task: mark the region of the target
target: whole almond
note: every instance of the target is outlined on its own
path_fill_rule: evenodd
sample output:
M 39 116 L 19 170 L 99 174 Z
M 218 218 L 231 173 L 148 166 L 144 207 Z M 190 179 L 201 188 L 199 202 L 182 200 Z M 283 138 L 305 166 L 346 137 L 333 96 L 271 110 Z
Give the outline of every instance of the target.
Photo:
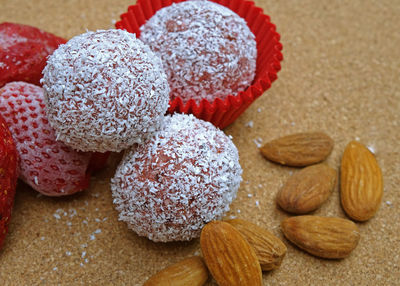
M 246 286 L 251 285 L 253 286 L 262 285 L 262 272 L 255 251 L 237 229 L 225 222 L 217 221 L 212 221 L 203 228 L 200 238 L 200 244 L 204 259 L 210 272 L 216 281 L 221 286 L 232 286 L 239 285 Z
M 349 255 L 353 249 L 357 246 L 360 236 L 357 226 L 351 221 L 346 219 L 331 217 L 323 217 L 306 215 L 287 218 L 280 224 L 285 237 L 300 248 L 313 255 L 324 258 L 329 258 L 334 259 L 343 258 Z
M 278 193 L 277 200 L 278 205 L 283 209 L 289 212 L 297 214 L 304 214 L 312 211 L 320 207 L 328 198 L 332 192 L 336 184 L 337 178 L 337 171 L 325 164 L 316 164 L 303 169 L 291 176 L 287 182 Z
M 300 167 L 298 166 L 306 166 L 320 162 L 326 159 L 331 152 L 333 147 L 333 141 L 327 134 L 320 132 L 312 132 L 308 133 L 299 133 L 286 136 L 273 140 L 267 143 L 260 148 L 260 151 L 265 158 L 274 162 L 284 165 Z
M 230 224 L 236 228 L 244 237 L 254 249 L 256 253 L 258 259 L 262 270 L 266 271 L 278 268 L 281 264 L 287 250 L 287 248 L 283 242 L 277 237 L 267 230 L 254 224 L 244 220 L 240 219 L 234 219 L 225 221 Z
M 198 256 L 194 256 L 183 260 L 168 267 L 162 270 L 151 277 L 142 285 L 145 286 L 185 286 L 189 285 L 192 286 L 199 286 L 204 285 L 208 278 L 209 274 L 205 264 L 204 263 L 202 258 Z
M 340 190 L 342 207 L 349 217 L 358 221 L 365 221 L 373 217 L 378 210 L 380 206 L 383 194 L 383 181 L 381 169 L 379 167 L 374 155 L 362 144 L 353 140 L 346 147 L 342 158 L 341 167 L 341 179 Z

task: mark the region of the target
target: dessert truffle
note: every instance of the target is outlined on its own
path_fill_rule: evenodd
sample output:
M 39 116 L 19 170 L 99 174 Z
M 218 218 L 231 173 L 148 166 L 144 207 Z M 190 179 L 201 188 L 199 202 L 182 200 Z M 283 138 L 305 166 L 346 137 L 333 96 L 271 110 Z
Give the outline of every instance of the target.
M 140 38 L 144 43 L 148 44 L 153 51 L 161 57 L 168 79 L 171 90 L 171 98 L 180 97 L 184 103 L 192 99 L 198 102 L 205 99 L 211 102 L 216 98 L 224 99 L 231 94 L 235 95 L 239 92 L 246 89 L 252 82 L 255 76 L 257 51 L 255 37 L 246 24 L 245 20 L 229 9 L 216 3 L 201 0 L 199 1 L 187 1 L 162 8 L 140 28 L 141 33 Z
M 132 34 L 121 30 L 102 30 L 95 32 L 89 32 L 75 37 L 60 47 L 50 56 L 43 72 L 44 76 L 42 80 L 45 95 L 46 107 L 49 122 L 56 132 L 57 139 L 78 150 L 103 152 L 110 151 L 118 152 L 131 146 L 136 143 L 141 143 L 161 127 L 164 116 L 168 106 L 169 96 L 169 89 L 167 79 L 160 60 L 150 49 Z
M 192 115 L 175 114 L 165 118 L 165 127 L 144 144 L 139 145 L 127 150 L 111 181 L 111 188 L 116 208 L 119 212 L 119 219 L 126 222 L 131 229 L 141 236 L 145 236 L 156 242 L 180 241 L 189 240 L 199 236 L 202 228 L 209 221 L 221 218 L 224 213 L 229 210 L 229 206 L 235 197 L 241 181 L 242 170 L 239 163 L 238 151 L 230 138 L 210 123 L 196 118 Z

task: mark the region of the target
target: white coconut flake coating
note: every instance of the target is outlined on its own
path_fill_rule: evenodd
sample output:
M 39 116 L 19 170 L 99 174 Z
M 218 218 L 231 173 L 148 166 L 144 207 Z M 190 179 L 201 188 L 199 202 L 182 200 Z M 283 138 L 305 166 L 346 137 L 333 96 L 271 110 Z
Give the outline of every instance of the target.
M 103 152 L 112 151 L 118 152 L 131 146 L 136 143 L 141 143 L 161 127 L 164 115 L 168 107 L 169 95 L 169 89 L 167 79 L 160 60 L 150 49 L 132 34 L 121 30 L 102 30 L 95 32 L 90 32 L 74 37 L 64 45 L 60 46 L 49 58 L 43 73 L 42 83 L 45 93 L 46 110 L 50 124 L 56 131 L 57 139 L 78 150 Z
M 119 219 L 126 222 L 129 228 L 135 231 L 138 235 L 147 237 L 155 242 L 182 241 L 189 240 L 199 236 L 203 226 L 211 220 L 220 219 L 236 196 L 241 180 L 242 170 L 239 163 L 238 151 L 230 138 L 210 123 L 198 119 L 191 115 L 175 114 L 165 118 L 165 127 L 146 143 L 127 150 L 111 181 L 111 188 L 116 208 L 119 212 Z
M 257 51 L 255 37 L 246 24 L 245 20 L 226 7 L 207 1 L 185 1 L 161 9 L 140 28 L 141 32 L 140 39 L 147 44 L 155 53 L 161 57 L 168 79 L 171 90 L 171 98 L 180 97 L 185 103 L 191 98 L 198 102 L 203 98 L 211 102 L 217 97 L 224 99 L 230 94 L 235 95 L 239 92 L 246 89 L 252 82 L 255 76 Z

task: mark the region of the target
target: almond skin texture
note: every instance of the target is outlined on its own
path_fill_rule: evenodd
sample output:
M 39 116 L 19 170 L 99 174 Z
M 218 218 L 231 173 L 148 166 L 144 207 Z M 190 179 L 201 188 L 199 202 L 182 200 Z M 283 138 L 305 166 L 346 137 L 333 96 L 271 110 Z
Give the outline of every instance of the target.
M 269 231 L 245 220 L 239 219 L 225 221 L 235 227 L 245 238 L 248 242 L 254 249 L 262 269 L 264 271 L 272 270 L 278 268 L 281 264 L 287 250 L 287 248 L 283 242 Z
M 155 274 L 144 283 L 143 286 L 188 286 L 186 285 L 195 286 L 203 286 L 208 279 L 209 274 L 205 264 L 202 258 L 198 256 L 194 256 L 183 260 L 168 267 Z
M 284 165 L 298 167 L 306 166 L 320 162 L 326 159 L 333 149 L 333 141 L 327 134 L 320 132 L 311 132 L 309 133 L 299 133 L 286 136 L 270 141 L 260 148 L 260 151 L 265 158 L 271 161 Z
M 203 228 L 200 238 L 200 244 L 204 259 L 209 270 L 219 286 L 255 286 L 262 285 L 262 274 L 260 265 L 254 250 L 238 230 L 226 222 L 216 221 L 212 221 Z
M 313 255 L 323 258 L 336 259 L 343 258 L 349 255 L 353 249 L 357 246 L 360 236 L 358 228 L 352 221 L 345 219 L 333 217 L 323 217 L 306 215 L 287 218 L 281 224 L 282 230 L 286 238 L 300 248 Z
M 349 217 L 357 221 L 365 221 L 373 217 L 378 210 L 381 204 L 383 193 L 383 180 L 381 170 L 373 154 L 362 144 L 352 140 L 346 147 L 342 158 L 341 167 L 341 180 L 340 187 L 341 203 L 344 210 Z
M 328 198 L 332 192 L 336 184 L 337 178 L 337 171 L 325 164 L 316 164 L 303 169 L 291 176 L 287 182 L 277 195 L 277 203 L 282 209 L 288 212 L 298 214 L 304 214 L 312 211 L 320 207 Z

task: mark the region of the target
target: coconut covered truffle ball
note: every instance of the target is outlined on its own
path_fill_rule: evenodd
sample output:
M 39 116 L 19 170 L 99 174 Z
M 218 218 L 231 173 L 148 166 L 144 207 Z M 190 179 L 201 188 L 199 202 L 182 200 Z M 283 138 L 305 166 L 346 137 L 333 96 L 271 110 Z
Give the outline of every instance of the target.
M 207 1 L 187 1 L 162 8 L 140 28 L 141 32 L 140 39 L 147 44 L 156 54 L 160 56 L 167 74 L 171 90 L 171 98 L 180 97 L 185 102 L 191 99 L 199 102 L 202 98 L 212 102 L 216 97 L 223 99 L 230 94 L 235 95 L 239 92 L 246 89 L 252 82 L 255 76 L 257 52 L 255 37 L 246 24 L 245 20 L 226 7 Z
M 108 151 L 118 152 L 131 146 L 135 143 L 141 143 L 159 129 L 161 125 L 168 106 L 169 96 L 169 88 L 166 76 L 159 58 L 144 44 L 132 34 L 121 30 L 103 30 L 95 32 L 90 32 L 74 37 L 64 45 L 60 46 L 49 58 L 43 73 L 42 83 L 44 90 L 47 114 L 49 122 L 56 132 L 57 139 L 78 150 L 103 152 Z
M 224 213 L 229 210 L 229 206 L 235 197 L 241 181 L 242 170 L 239 163 L 238 151 L 230 138 L 210 123 L 198 119 L 191 115 L 175 114 L 165 118 L 165 127 L 160 131 L 145 144 L 134 147 L 126 152 L 111 181 L 111 188 L 116 208 L 119 212 L 119 219 L 126 222 L 131 229 L 141 236 L 145 236 L 156 242 L 183 241 L 198 237 L 203 226 L 209 221 L 221 218 Z

